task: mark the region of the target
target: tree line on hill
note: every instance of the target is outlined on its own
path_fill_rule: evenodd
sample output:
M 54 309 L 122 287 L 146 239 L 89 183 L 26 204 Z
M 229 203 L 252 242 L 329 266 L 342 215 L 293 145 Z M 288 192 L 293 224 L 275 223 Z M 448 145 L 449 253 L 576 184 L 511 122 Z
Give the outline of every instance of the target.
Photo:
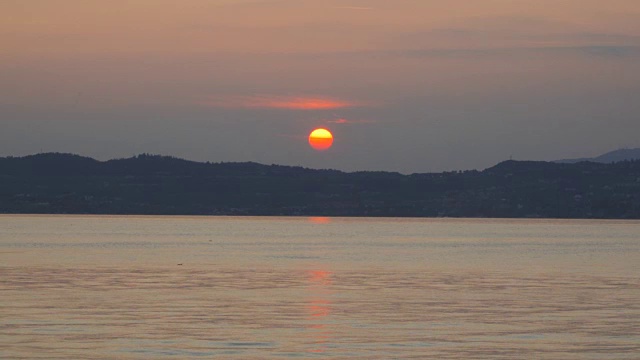
M 71 154 L 48 153 L 21 157 L 0 157 L 0 213 L 101 214 L 266 215 L 323 216 L 470 217 L 535 218 L 595 218 L 640 219 L 640 161 L 625 161 L 609 164 L 586 162 L 572 164 L 523 161 L 506 161 L 482 171 L 473 170 L 405 175 L 391 172 L 349 172 L 252 163 L 201 163 L 170 157 L 144 154 L 126 159 L 102 161 Z

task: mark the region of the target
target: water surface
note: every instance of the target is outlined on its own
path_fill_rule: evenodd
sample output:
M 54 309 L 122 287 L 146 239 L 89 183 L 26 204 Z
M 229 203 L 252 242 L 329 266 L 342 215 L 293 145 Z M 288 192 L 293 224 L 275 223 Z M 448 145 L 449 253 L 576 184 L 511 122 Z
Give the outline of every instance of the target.
M 0 359 L 203 359 L 325 358 L 350 359 L 428 358 L 441 359 L 639 359 L 640 345 L 640 222 L 602 221 L 435 219 L 291 218 L 60 216 L 0 216 Z

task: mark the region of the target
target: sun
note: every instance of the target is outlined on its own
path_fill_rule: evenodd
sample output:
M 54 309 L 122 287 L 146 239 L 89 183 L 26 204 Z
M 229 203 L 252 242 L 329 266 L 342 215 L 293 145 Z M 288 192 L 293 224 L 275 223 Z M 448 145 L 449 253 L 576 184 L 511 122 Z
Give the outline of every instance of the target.
M 333 137 L 332 133 L 328 130 L 324 128 L 317 128 L 311 132 L 308 139 L 310 146 L 314 149 L 319 151 L 323 151 L 329 149 L 332 145 L 333 141 Z

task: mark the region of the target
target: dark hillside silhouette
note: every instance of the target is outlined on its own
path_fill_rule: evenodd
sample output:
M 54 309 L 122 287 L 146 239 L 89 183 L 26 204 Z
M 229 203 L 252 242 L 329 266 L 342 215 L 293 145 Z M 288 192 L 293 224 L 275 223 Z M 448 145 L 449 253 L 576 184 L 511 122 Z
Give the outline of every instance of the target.
M 627 161 L 610 164 L 584 162 L 573 164 L 546 162 L 506 161 L 483 171 L 460 171 L 405 175 L 389 172 L 346 172 L 252 163 L 204 163 L 184 160 L 172 157 L 143 154 L 132 158 L 104 161 L 68 154 L 47 153 L 22 157 L 0 157 L 0 213 L 152 214 L 271 215 L 466 217 L 640 218 L 640 161 Z

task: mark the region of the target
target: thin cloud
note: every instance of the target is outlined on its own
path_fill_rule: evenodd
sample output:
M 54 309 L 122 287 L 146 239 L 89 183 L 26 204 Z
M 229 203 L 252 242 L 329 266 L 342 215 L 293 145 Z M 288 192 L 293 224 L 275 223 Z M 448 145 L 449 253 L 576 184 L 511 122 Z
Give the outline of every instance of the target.
M 556 55 L 569 55 L 573 54 L 589 56 L 628 58 L 640 56 L 640 46 L 614 45 L 586 45 L 584 46 L 522 46 L 500 47 L 448 48 L 413 49 L 383 50 L 341 51 L 322 53 L 301 53 L 296 55 L 303 57 L 312 57 L 316 58 L 323 57 L 350 57 L 354 58 L 380 56 L 419 58 L 470 58 L 504 56 L 526 56 L 539 54 Z M 292 56 L 292 54 L 287 54 L 287 56 Z
M 261 96 L 225 96 L 221 97 L 212 97 L 202 102 L 204 105 L 216 107 L 237 108 L 264 108 L 277 109 L 300 110 L 331 110 L 362 106 L 363 104 L 354 102 L 326 97 L 303 97 Z
M 369 120 L 350 120 L 343 118 L 339 118 L 337 119 L 325 121 L 328 123 L 335 124 L 366 124 L 375 123 L 375 121 Z
M 311 59 L 315 60 L 322 59 L 349 58 L 356 59 L 365 58 L 369 60 L 382 57 L 429 58 L 451 58 L 470 59 L 484 57 L 545 55 L 558 56 L 573 55 L 608 58 L 635 58 L 640 57 L 640 46 L 630 45 L 587 45 L 581 46 L 559 45 L 557 46 L 517 46 L 495 47 L 475 47 L 394 49 L 346 51 L 311 52 L 286 52 L 256 53 L 263 57 L 280 58 L 285 57 L 289 59 L 295 58 L 300 59 Z M 368 106 L 368 103 L 348 103 L 348 107 Z

